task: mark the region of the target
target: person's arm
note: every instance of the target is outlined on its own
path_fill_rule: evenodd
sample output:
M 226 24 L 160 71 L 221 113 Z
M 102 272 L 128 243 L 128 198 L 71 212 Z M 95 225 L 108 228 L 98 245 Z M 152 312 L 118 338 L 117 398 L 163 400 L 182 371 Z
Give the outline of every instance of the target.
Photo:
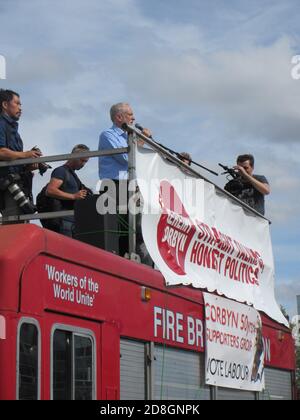
M 31 172 L 35 171 L 39 169 L 39 164 L 30 164 L 32 165 L 28 165 L 25 167 L 25 171 Z
M 264 182 L 260 181 L 247 173 L 244 168 L 238 165 L 233 168 L 236 169 L 237 169 L 244 179 L 245 179 L 252 184 L 254 188 L 260 192 L 261 194 L 266 195 L 270 194 L 270 188 L 269 184 Z
M 11 161 L 20 159 L 31 158 L 36 158 L 42 156 L 38 153 L 40 152 L 33 151 L 19 152 L 13 151 L 4 147 L 0 148 L 0 161 Z M 25 171 L 31 172 L 39 169 L 39 168 L 38 164 L 30 164 L 32 165 L 28 165 L 25 167 Z
M 4 147 L 0 148 L 0 160 L 6 161 L 10 161 L 19 159 L 32 158 L 37 158 L 41 156 L 41 154 L 40 153 L 36 151 L 32 151 L 20 152 L 13 151 Z
M 5 126 L 1 124 L 0 127 L 0 160 L 4 161 L 8 161 L 21 159 L 30 158 L 37 158 L 41 156 L 41 152 L 34 150 L 28 151 L 22 152 L 24 151 L 13 151 L 8 148 L 7 147 Z
M 51 197 L 62 200 L 78 200 L 85 199 L 87 194 L 87 190 L 81 190 L 74 194 L 64 192 L 59 188 L 63 185 L 63 180 L 56 178 L 51 178 L 51 179 L 47 187 L 46 194 Z
M 100 136 L 99 146 L 99 150 L 108 150 L 120 148 L 121 148 L 125 147 L 121 145 L 118 140 L 112 133 L 105 131 Z M 123 164 L 128 162 L 128 153 L 124 153 L 122 154 L 111 155 L 110 157 L 114 159 L 119 163 L 123 165 Z
M 11 149 L 7 148 L 6 133 L 5 126 L 2 124 L 0 124 L 0 161 L 8 161 L 29 158 L 36 158 L 41 156 L 41 153 L 32 150 L 23 152 L 19 151 L 20 152 L 9 150 Z M 30 165 L 27 170 L 33 170 L 37 169 L 36 165 Z

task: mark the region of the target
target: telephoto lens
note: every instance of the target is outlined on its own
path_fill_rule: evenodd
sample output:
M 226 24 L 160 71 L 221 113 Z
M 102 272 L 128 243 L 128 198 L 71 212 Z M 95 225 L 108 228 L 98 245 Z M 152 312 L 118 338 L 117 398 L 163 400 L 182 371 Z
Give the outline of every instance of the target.
M 2 180 L 1 184 L 0 189 L 4 190 L 2 191 L 8 190 L 11 195 L 21 209 L 24 214 L 32 214 L 36 213 L 36 209 L 35 207 L 26 196 L 22 190 L 17 183 L 17 182 L 20 178 L 20 176 L 15 174 L 11 174 L 7 176 L 7 177 L 4 181 Z
M 17 184 L 13 183 L 8 186 L 8 190 L 12 196 L 15 201 L 16 201 L 18 205 L 22 210 L 24 214 L 33 214 L 36 212 L 36 208 L 34 206 L 25 195 L 24 193 Z

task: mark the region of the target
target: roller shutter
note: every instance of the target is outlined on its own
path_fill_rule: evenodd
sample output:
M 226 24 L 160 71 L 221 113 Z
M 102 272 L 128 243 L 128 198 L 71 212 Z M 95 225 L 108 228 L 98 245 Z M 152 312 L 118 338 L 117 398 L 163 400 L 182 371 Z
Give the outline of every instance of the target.
M 146 400 L 146 382 L 145 359 L 145 343 L 126 339 L 121 339 L 120 348 L 121 352 L 120 367 L 120 400 Z
M 154 353 L 154 399 L 161 400 L 203 400 L 210 399 L 210 390 L 208 386 L 205 386 L 204 379 L 204 357 L 202 354 L 179 349 L 170 348 L 156 345 Z
M 267 368 L 265 370 L 265 391 L 260 394 L 260 399 L 271 400 L 292 400 L 292 382 L 291 373 L 288 371 L 283 371 L 275 369 Z
M 255 392 L 241 390 L 237 389 L 225 388 L 217 388 L 217 400 L 255 400 Z

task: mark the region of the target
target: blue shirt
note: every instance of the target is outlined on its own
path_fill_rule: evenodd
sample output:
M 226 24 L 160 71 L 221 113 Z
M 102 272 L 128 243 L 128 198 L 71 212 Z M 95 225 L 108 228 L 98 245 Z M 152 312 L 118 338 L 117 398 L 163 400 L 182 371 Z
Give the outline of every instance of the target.
M 0 148 L 7 148 L 13 151 L 19 152 L 23 152 L 23 143 L 21 138 L 18 132 L 18 123 L 14 119 L 4 114 L 0 114 Z M 10 167 L 0 168 L 0 177 L 4 177 L 10 173 L 19 173 L 25 170 L 23 166 L 12 166 Z
M 127 179 L 128 177 L 128 153 L 113 155 L 111 156 L 99 157 L 99 178 L 102 179 L 116 179 L 114 180 Z M 128 147 L 128 134 L 120 128 L 115 125 L 113 125 L 110 129 L 103 131 L 100 136 L 99 143 L 99 150 L 109 150 L 119 148 L 123 148 Z

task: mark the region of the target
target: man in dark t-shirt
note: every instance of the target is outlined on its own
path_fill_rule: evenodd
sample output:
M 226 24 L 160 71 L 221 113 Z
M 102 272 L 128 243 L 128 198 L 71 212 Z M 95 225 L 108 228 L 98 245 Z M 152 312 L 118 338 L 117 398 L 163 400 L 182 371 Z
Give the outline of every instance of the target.
M 62 210 L 70 210 L 74 209 L 74 204 L 76 200 L 81 200 L 86 198 L 88 191 L 81 182 L 75 173 L 77 171 L 83 168 L 87 162 L 89 158 L 79 158 L 75 159 L 71 159 L 64 164 L 64 165 L 57 168 L 52 172 L 51 179 L 47 187 L 47 191 L 46 192 L 48 196 L 60 200 Z M 60 224 L 60 233 L 66 236 L 72 237 L 74 228 L 74 217 L 72 216 L 61 219 Z M 72 153 L 84 152 L 90 150 L 87 146 L 81 144 L 73 147 Z
M 267 179 L 262 175 L 253 175 L 254 167 L 254 156 L 247 154 L 238 156 L 237 160 L 237 164 L 234 168 L 239 174 L 241 178 L 241 188 L 237 189 L 235 193 L 230 190 L 229 186 L 230 182 L 225 185 L 225 189 L 232 193 L 232 194 L 263 215 L 265 214 L 265 202 L 264 197 L 270 193 L 270 187 Z

